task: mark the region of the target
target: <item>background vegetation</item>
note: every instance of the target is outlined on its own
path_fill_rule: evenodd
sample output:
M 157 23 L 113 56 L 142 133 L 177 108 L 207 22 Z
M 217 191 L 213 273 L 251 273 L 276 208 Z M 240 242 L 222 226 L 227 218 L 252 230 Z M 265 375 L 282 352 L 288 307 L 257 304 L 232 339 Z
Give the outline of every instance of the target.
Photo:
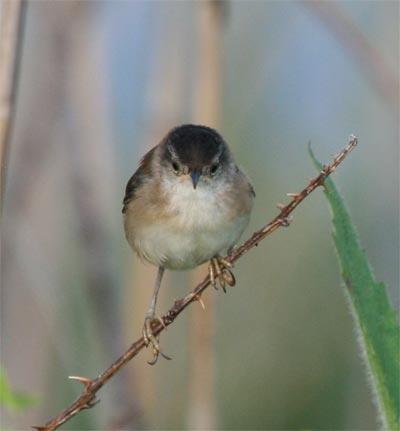
M 343 194 L 377 278 L 387 284 L 391 303 L 398 312 L 399 212 L 398 131 L 399 6 L 397 2 L 223 2 L 216 7 L 205 2 L 31 2 L 27 11 L 16 122 L 11 144 L 2 234 L 1 360 L 10 388 L 36 396 L 40 401 L 24 412 L 2 412 L 2 429 L 26 429 L 29 424 L 41 423 L 66 405 L 82 388 L 66 379 L 69 374 L 93 377 L 112 362 L 139 334 L 157 270 L 134 259 L 122 233 L 121 205 L 125 185 L 145 150 L 156 144 L 169 128 L 183 122 L 206 122 L 217 126 L 252 179 L 257 197 L 249 234 L 274 216 L 276 203 L 285 201 L 285 193 L 298 191 L 315 172 L 306 152 L 309 139 L 319 160 L 326 161 L 346 143 L 349 133 L 357 134 L 361 144 L 338 171 L 335 180 Z M 149 367 L 146 362 L 152 355 L 140 355 L 100 393 L 101 405 L 71 421 L 67 429 L 210 429 L 377 429 L 376 415 L 355 340 L 350 312 L 343 293 L 331 235 L 330 215 L 322 193 L 315 193 L 296 211 L 292 227 L 278 232 L 236 265 L 237 285 L 225 295 L 210 291 L 204 296 L 209 315 L 192 308 L 162 338 L 162 347 L 175 359 Z M 187 273 L 168 273 L 160 299 L 160 312 L 188 291 L 194 277 Z M 204 370 L 197 359 L 205 354 L 209 361 Z

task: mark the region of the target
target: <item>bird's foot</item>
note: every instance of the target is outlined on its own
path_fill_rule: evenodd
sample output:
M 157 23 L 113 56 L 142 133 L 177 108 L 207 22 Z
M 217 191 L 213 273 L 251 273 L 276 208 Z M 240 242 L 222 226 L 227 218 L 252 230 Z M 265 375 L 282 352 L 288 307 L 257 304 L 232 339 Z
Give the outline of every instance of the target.
M 143 328 L 143 336 L 146 347 L 151 346 L 153 355 L 153 359 L 147 362 L 151 365 L 154 365 L 157 361 L 160 355 L 167 360 L 173 359 L 166 355 L 162 352 L 159 344 L 158 337 L 153 335 L 153 327 L 159 323 L 165 328 L 166 327 L 164 323 L 162 318 L 151 315 L 146 316 Z
M 230 286 L 234 286 L 236 282 L 235 278 L 230 270 L 234 266 L 225 259 L 219 256 L 217 256 L 211 259 L 208 267 L 211 285 L 217 290 L 217 279 L 221 287 L 226 294 L 226 289 L 225 287 L 227 283 Z

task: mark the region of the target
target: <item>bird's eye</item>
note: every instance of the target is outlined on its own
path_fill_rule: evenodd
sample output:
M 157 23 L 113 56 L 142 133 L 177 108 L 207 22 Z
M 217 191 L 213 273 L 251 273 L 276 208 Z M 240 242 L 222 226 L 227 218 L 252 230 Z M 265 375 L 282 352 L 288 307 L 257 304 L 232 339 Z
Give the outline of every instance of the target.
M 172 168 L 175 174 L 177 174 L 179 171 L 179 167 L 178 163 L 174 162 L 172 162 Z
M 218 168 L 218 164 L 213 164 L 210 168 L 210 175 L 215 175 L 216 171 L 217 173 Z

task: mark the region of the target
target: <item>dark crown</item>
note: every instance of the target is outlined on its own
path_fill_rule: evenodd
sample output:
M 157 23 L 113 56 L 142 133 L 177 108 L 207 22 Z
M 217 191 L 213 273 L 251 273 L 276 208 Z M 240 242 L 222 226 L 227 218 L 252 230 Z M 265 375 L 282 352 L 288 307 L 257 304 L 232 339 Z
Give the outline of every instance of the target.
M 173 129 L 167 134 L 164 141 L 166 145 L 166 157 L 170 160 L 175 157 L 183 164 L 191 168 L 199 168 L 208 165 L 217 159 L 222 163 L 227 160 L 227 146 L 223 139 L 218 132 L 211 128 L 205 126 L 186 124 Z

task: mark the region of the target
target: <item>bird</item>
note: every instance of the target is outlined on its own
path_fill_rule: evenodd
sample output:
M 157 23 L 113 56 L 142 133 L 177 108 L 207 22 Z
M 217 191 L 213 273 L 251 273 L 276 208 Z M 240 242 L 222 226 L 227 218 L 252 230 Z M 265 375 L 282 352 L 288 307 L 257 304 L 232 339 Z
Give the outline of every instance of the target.
M 122 209 L 125 234 L 128 243 L 140 259 L 158 267 L 155 285 L 149 308 L 146 314 L 143 327 L 143 335 L 146 346 L 152 345 L 154 359 L 148 363 L 155 364 L 160 354 L 170 360 L 161 350 L 158 341 L 152 332 L 152 325 L 157 321 L 164 324 L 161 318 L 156 317 L 156 303 L 165 269 L 172 270 L 189 270 L 209 261 L 208 269 L 211 285 L 217 290 L 217 281 L 225 292 L 225 285 L 235 285 L 235 280 L 230 270 L 232 265 L 220 255 L 224 252 L 230 252 L 238 241 L 249 222 L 255 192 L 246 174 L 240 170 L 227 143 L 215 129 L 202 125 L 184 124 L 170 130 L 160 142 L 144 155 L 136 171 L 129 180 L 126 186 Z

